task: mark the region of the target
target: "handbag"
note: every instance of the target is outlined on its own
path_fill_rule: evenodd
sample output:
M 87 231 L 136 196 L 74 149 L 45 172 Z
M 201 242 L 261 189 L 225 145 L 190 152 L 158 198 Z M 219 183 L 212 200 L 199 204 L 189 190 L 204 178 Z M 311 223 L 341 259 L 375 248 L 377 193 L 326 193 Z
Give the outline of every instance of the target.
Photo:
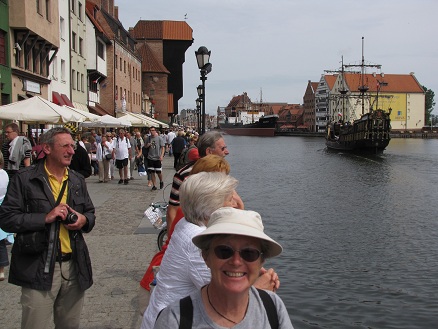
M 112 158 L 112 154 L 106 154 L 105 157 L 106 160 L 111 160 Z
M 48 237 L 45 229 L 41 231 L 21 232 L 16 235 L 14 246 L 18 249 L 19 253 L 29 255 L 34 255 L 42 253 L 46 249 L 48 245 Z M 62 186 L 61 190 L 55 203 L 55 207 L 59 205 L 65 190 L 67 184 L 67 180 L 65 180 Z

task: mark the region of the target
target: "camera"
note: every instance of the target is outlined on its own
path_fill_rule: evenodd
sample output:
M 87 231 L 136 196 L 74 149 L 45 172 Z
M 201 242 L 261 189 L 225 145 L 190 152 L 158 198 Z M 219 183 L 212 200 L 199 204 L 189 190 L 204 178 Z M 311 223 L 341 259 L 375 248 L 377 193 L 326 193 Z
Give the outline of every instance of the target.
M 68 212 L 68 213 L 64 222 L 66 224 L 72 224 L 76 223 L 78 219 L 78 215 L 77 214 L 72 212 Z

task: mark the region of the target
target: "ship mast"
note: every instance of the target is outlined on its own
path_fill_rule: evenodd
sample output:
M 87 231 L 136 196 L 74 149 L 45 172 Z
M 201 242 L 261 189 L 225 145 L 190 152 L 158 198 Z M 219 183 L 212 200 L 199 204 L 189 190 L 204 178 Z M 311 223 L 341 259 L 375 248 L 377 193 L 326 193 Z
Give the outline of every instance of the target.
M 362 55 L 361 64 L 359 65 L 353 65 L 355 64 L 349 65 L 345 65 L 345 67 L 356 67 L 360 66 L 361 70 L 361 79 L 360 84 L 361 84 L 358 88 L 358 89 L 360 93 L 360 97 L 362 105 L 362 115 L 365 114 L 365 95 L 369 88 L 366 84 L 365 79 L 365 68 L 368 67 L 373 67 L 379 69 L 381 69 L 381 65 L 377 64 L 365 64 L 364 53 L 364 37 L 362 37 Z

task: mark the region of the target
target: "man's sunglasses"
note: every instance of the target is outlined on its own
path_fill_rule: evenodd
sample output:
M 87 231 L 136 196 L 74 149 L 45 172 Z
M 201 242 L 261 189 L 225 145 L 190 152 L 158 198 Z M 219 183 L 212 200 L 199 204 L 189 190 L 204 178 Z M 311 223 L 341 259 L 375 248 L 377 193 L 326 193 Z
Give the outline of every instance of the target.
M 260 251 L 254 248 L 244 248 L 241 250 L 235 250 L 232 248 L 228 246 L 224 245 L 219 245 L 214 248 L 214 252 L 217 258 L 224 260 L 231 258 L 234 254 L 236 252 L 238 252 L 240 256 L 244 261 L 249 262 L 253 262 L 257 260 L 262 254 Z

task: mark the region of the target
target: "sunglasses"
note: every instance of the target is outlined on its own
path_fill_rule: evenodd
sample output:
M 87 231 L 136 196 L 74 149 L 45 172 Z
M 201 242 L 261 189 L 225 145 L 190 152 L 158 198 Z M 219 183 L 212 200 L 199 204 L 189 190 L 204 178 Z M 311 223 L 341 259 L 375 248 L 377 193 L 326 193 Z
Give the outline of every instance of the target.
M 219 245 L 214 248 L 214 252 L 217 258 L 220 259 L 225 260 L 230 258 L 235 254 L 233 253 L 238 252 L 240 256 L 244 261 L 249 262 L 253 262 L 257 260 L 262 254 L 260 251 L 254 248 L 244 248 L 241 250 L 235 250 L 232 248 L 228 246 L 224 245 Z

